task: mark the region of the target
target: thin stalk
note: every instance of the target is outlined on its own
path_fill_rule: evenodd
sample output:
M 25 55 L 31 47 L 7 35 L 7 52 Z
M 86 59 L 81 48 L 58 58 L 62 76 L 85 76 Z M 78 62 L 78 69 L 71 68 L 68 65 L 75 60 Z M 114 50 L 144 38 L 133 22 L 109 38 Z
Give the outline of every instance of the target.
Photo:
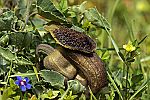
M 110 51 L 115 51 L 115 48 L 105 48 L 101 47 L 103 48 L 98 48 L 95 50 L 99 50 Z M 123 48 L 119 48 L 119 50 L 126 50 Z
M 23 31 L 25 28 L 29 18 L 28 15 L 29 17 L 29 7 L 30 9 L 29 4 L 29 0 L 27 2 L 27 8 L 26 13 L 25 22 L 22 27 L 21 30 Z
M 89 86 L 90 94 L 90 100 L 97 100 L 90 88 Z
M 104 25 L 105 30 L 113 45 L 118 56 L 123 63 L 123 59 L 120 57 L 119 52 L 120 51 L 115 41 L 111 35 L 110 31 L 107 29 L 103 21 L 104 20 L 101 20 L 103 25 Z
M 25 23 L 23 25 L 21 30 L 23 31 L 25 28 L 30 16 L 30 9 L 32 1 L 33 0 L 27 0 L 27 8 L 26 12 Z
M 137 94 L 141 92 L 144 88 L 148 86 L 150 84 L 148 84 L 150 80 L 150 78 L 144 82 L 143 83 L 135 93 L 131 96 L 129 100 L 133 100 Z M 149 94 L 149 89 L 148 92 Z
M 120 1 L 121 0 L 116 0 L 114 5 L 113 6 L 109 16 L 110 16 L 109 19 L 109 21 L 112 27 L 112 20 L 116 9 L 118 4 Z M 111 48 L 113 43 L 112 44 L 112 39 L 110 38 L 112 38 L 111 36 L 108 40 L 108 47 Z M 111 59 L 109 64 L 109 66 L 112 66 L 113 62 L 113 60 L 114 59 Z M 115 54 L 111 53 L 111 58 L 114 58 L 113 57 L 113 55 Z M 110 35 L 111 35 L 111 34 L 110 33 Z
M 27 22 L 28 22 L 30 17 L 38 13 L 36 12 L 34 12 L 32 13 L 26 17 L 26 18 L 25 22 L 22 28 L 22 32 L 24 30 L 27 24 Z
M 101 44 L 101 48 L 99 49 L 103 48 L 106 40 L 105 34 L 103 29 L 101 35 L 102 33 L 102 35 L 100 39 Z M 98 48 L 97 50 L 99 50 Z
M 68 87 L 64 94 L 63 94 L 59 100 L 64 100 L 65 95 L 66 96 L 70 89 L 70 87 Z
M 117 6 L 121 0 L 116 0 L 115 3 L 112 8 L 111 12 L 109 16 L 111 17 L 109 17 L 109 21 L 112 25 L 112 19 L 114 14 L 117 7 Z
M 27 90 L 24 95 L 24 99 L 27 100 L 28 100 L 28 97 Z
M 112 20 L 116 9 L 118 4 L 119 4 L 120 0 L 116 0 L 114 5 L 113 6 L 111 11 L 109 15 L 109 21 L 112 26 Z M 111 47 L 112 46 L 111 41 L 112 40 L 108 39 L 108 46 Z
M 7 87 L 7 85 L 9 81 L 9 78 L 11 74 L 12 68 L 12 60 L 11 62 L 10 69 L 8 73 L 7 80 L 6 81 L 7 84 L 5 85 L 5 90 Z
M 135 39 L 134 33 L 133 30 L 133 24 L 132 26 L 133 22 L 132 24 L 131 21 L 130 22 L 128 18 L 124 16 L 124 17 L 126 24 L 130 37 L 130 38 L 133 42 Z
M 120 93 L 119 89 L 116 84 L 114 80 L 111 76 L 107 70 L 107 73 L 108 77 L 112 84 L 114 88 L 117 92 L 121 100 L 123 100 L 123 98 L 121 92 Z
M 124 63 L 123 64 L 123 76 L 125 76 L 125 67 L 126 67 Z
M 33 69 L 38 81 L 40 81 L 38 74 L 38 71 L 36 67 L 34 66 L 33 65 Z
M 20 91 L 20 96 L 21 100 L 23 100 L 23 94 L 21 90 Z
M 10 77 L 23 76 L 27 76 L 36 75 L 36 73 L 24 73 L 26 74 L 20 73 L 22 74 L 17 74 L 9 76 Z M 37 73 L 40 74 L 42 73 Z
M 125 96 L 126 100 L 128 100 L 128 85 L 127 87 L 128 81 L 129 72 L 129 68 L 131 64 L 132 63 L 127 63 L 126 66 L 127 66 L 126 79 L 126 83 Z

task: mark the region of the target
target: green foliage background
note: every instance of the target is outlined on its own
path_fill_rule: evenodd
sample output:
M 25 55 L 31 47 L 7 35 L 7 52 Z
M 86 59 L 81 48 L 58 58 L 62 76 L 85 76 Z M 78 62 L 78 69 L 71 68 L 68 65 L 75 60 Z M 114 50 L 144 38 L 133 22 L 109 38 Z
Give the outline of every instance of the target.
M 131 100 L 135 99 L 150 100 L 150 81 L 149 83 L 150 75 L 150 41 L 149 37 L 150 31 L 150 1 L 148 0 L 88 0 L 85 3 L 84 0 L 68 0 L 69 9 L 65 0 L 46 0 L 45 5 L 41 3 L 43 0 L 18 0 L 18 4 L 16 7 L 16 0 L 5 0 L 7 2 L 0 0 L 0 68 L 0 99 L 4 100 L 8 99 L 15 99 L 15 100 L 31 98 L 32 100 L 43 98 L 53 99 L 56 98 L 68 100 L 72 100 L 76 99 L 85 100 L 85 95 L 81 93 L 74 93 L 77 91 L 83 92 L 84 88 L 81 84 L 76 81 L 72 81 L 68 82 L 68 89 L 64 89 L 63 78 L 60 74 L 57 74 L 62 82 L 58 85 L 56 85 L 58 80 L 53 81 L 53 79 L 49 78 L 48 75 L 53 74 L 53 72 L 46 73 L 49 70 L 43 70 L 38 73 L 35 66 L 36 59 L 35 58 L 35 49 L 38 44 L 42 43 L 46 43 L 55 46 L 55 42 L 45 30 L 44 31 L 43 25 L 52 20 L 68 24 L 68 22 L 72 22 L 74 29 L 81 31 L 85 31 L 85 33 L 93 38 L 97 43 L 97 49 L 96 51 L 103 60 L 105 62 L 108 76 L 109 84 L 97 94 L 90 93 L 90 100 L 103 99 L 114 100 L 127 99 Z M 19 75 L 22 76 L 28 76 L 32 82 L 33 87 L 32 91 L 28 90 L 28 95 L 23 93 L 20 97 L 20 93 L 17 87 L 14 83 L 15 77 Z M 135 55 L 131 56 L 121 47 L 130 40 L 138 50 L 134 51 Z M 38 74 L 40 73 L 44 80 L 40 81 Z M 79 90 L 75 90 L 73 94 L 73 87 L 80 87 Z M 54 2 L 54 6 L 53 4 L 48 5 L 50 1 Z M 98 10 L 102 14 L 98 16 Z M 82 20 L 82 14 L 86 14 Z M 61 89 L 54 89 L 57 87 L 61 87 Z M 38 7 L 36 4 L 37 1 L 39 1 Z M 45 12 L 51 10 L 52 10 L 54 8 L 52 12 Z M 9 4 L 12 1 L 11 6 Z M 54 76 L 57 75 L 54 72 Z M 47 87 L 51 87 L 48 90 Z

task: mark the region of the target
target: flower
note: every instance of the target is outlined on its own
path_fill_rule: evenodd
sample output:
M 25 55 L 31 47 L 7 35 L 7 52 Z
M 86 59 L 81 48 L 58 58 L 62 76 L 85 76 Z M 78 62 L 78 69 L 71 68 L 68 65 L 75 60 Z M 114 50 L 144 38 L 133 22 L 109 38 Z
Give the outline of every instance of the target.
M 20 76 L 17 76 L 17 81 L 16 79 L 15 84 L 19 86 L 21 90 L 22 91 L 26 91 L 26 89 L 31 89 L 31 84 L 27 83 L 30 81 L 26 76 L 24 79 Z
M 131 52 L 135 50 L 136 48 L 133 46 L 131 41 L 129 41 L 128 44 L 123 45 L 123 47 L 126 51 Z

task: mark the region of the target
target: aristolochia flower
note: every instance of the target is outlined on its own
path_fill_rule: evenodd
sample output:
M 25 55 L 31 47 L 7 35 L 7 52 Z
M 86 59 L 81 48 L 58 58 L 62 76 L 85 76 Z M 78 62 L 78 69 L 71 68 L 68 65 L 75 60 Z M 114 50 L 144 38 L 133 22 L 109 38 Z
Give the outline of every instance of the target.
M 26 76 L 23 80 L 23 78 L 19 76 L 17 76 L 17 79 L 15 83 L 17 85 L 20 87 L 21 91 L 26 91 L 27 89 L 31 89 L 31 84 L 29 84 L 29 80 L 30 81 Z
M 128 44 L 123 45 L 123 47 L 126 51 L 131 52 L 135 50 L 136 48 L 133 46 L 131 41 L 129 41 Z

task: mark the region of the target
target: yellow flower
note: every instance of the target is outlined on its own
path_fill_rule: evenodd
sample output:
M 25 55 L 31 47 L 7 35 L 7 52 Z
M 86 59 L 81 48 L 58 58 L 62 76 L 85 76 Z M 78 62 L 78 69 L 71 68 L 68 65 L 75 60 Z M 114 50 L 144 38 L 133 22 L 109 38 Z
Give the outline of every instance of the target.
M 135 50 L 136 48 L 133 46 L 131 41 L 129 41 L 128 44 L 123 45 L 123 47 L 126 51 L 131 52 Z

